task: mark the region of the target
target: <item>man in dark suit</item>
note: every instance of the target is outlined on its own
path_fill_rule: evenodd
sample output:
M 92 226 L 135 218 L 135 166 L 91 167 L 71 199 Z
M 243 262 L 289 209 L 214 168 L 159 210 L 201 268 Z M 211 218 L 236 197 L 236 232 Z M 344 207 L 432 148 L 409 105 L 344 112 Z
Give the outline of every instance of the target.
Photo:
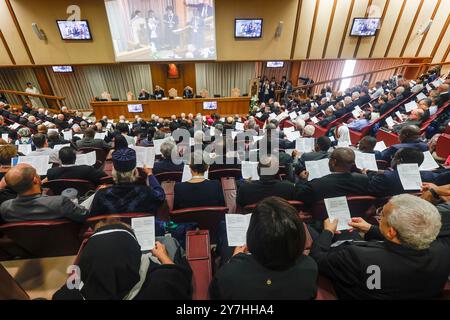
M 59 156 L 62 166 L 49 169 L 47 173 L 47 180 L 66 179 L 76 179 L 87 180 L 91 182 L 95 185 L 100 185 L 100 178 L 107 176 L 105 172 L 96 169 L 91 166 L 85 165 L 75 165 L 76 159 L 76 153 L 74 149 L 70 147 L 65 147 L 59 150 Z
M 300 174 L 301 181 L 296 184 L 296 198 L 308 204 L 312 204 L 323 199 L 332 197 L 356 195 L 367 195 L 369 179 L 366 174 L 352 173 L 351 171 L 355 162 L 355 155 L 352 149 L 348 148 L 338 148 L 330 155 L 329 166 L 331 173 L 323 177 L 307 181 L 308 175 L 308 171 L 302 171 Z
M 267 197 L 276 196 L 288 200 L 293 200 L 295 196 L 295 187 L 293 183 L 285 180 L 281 181 L 277 176 L 278 170 L 269 174 L 263 172 L 274 164 L 278 169 L 278 163 L 275 157 L 270 156 L 260 160 L 258 167 L 258 173 L 261 180 L 251 181 L 245 181 L 237 185 L 237 196 L 236 201 L 239 206 L 243 207 L 250 204 L 254 204 Z
M 314 161 L 324 159 L 330 156 L 329 150 L 331 146 L 331 141 L 329 137 L 325 136 L 320 136 L 322 137 L 317 138 L 313 152 L 303 153 L 298 161 L 294 161 L 294 170 L 296 174 L 298 174 L 303 171 L 306 170 L 305 165 L 305 161 Z M 296 150 L 294 150 L 294 157 L 300 153 Z
M 143 89 L 142 89 L 138 97 L 138 100 L 149 100 L 150 98 L 150 94 L 147 90 Z
M 392 171 L 387 170 L 382 173 L 374 174 L 375 175 L 369 173 L 370 180 L 368 189 L 370 194 L 380 197 L 395 195 L 407 192 L 403 188 L 397 169 L 397 165 L 401 164 L 416 163 L 420 166 L 424 160 L 424 156 L 421 150 L 413 148 L 403 148 L 396 152 L 392 161 L 391 166 L 394 170 Z M 438 174 L 428 171 L 420 171 L 421 178 L 423 182 L 433 182 L 438 175 Z
M 53 122 L 60 128 L 64 130 L 65 129 L 69 128 L 70 126 L 65 120 L 64 113 L 63 115 L 62 113 L 57 115 L 57 119 L 56 117 Z
M 381 159 L 390 163 L 393 157 L 397 151 L 403 148 L 415 148 L 420 150 L 423 152 L 429 149 L 427 144 L 423 142 L 419 139 L 420 135 L 420 130 L 417 126 L 409 125 L 402 128 L 399 133 L 399 138 L 400 144 L 396 144 L 384 150 L 381 154 Z
M 76 144 L 78 148 L 99 148 L 103 149 L 108 150 L 112 147 L 111 146 L 110 144 L 101 139 L 95 139 L 95 132 L 92 128 L 88 128 L 84 133 L 84 135 L 83 139 L 77 141 Z
M 333 236 L 337 228 L 337 219 L 332 222 L 328 219 L 324 221 L 324 230 L 314 242 L 310 255 L 317 263 L 319 267 L 319 273 L 331 279 L 339 299 L 383 299 L 387 300 L 404 299 L 428 299 L 440 297 L 450 272 L 450 240 L 449 236 L 437 238 L 442 225 L 440 214 L 434 206 L 426 201 L 412 195 L 404 194 L 392 198 L 383 208 L 381 212 L 381 219 L 379 227 L 371 225 L 360 218 L 353 218 L 349 225 L 355 229 L 365 234 L 365 241 L 356 241 L 342 244 L 337 248 L 331 248 Z M 367 242 L 371 240 L 379 240 L 376 242 Z
M 153 168 L 153 172 L 155 175 L 160 173 L 169 172 L 179 172 L 183 171 L 184 165 L 183 163 L 179 164 L 174 164 L 172 161 L 172 153 L 177 146 L 171 141 L 167 141 L 162 143 L 160 148 L 163 159 L 155 162 Z

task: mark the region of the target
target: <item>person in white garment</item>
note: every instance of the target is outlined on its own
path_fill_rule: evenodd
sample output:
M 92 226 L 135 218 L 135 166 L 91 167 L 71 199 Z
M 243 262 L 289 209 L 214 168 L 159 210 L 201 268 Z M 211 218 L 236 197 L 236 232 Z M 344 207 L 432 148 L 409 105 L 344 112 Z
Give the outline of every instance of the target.
M 35 87 L 33 85 L 31 82 L 27 82 L 25 91 L 26 93 L 35 94 L 40 94 L 39 90 Z M 28 97 L 33 107 L 41 106 L 41 103 L 40 98 L 34 97 Z

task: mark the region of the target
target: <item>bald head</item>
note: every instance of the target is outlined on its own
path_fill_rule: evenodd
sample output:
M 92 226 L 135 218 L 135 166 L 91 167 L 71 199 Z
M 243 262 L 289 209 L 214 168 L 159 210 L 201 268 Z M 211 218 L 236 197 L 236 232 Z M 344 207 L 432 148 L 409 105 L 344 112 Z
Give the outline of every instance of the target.
M 5 181 L 8 186 L 9 187 L 20 195 L 27 192 L 32 190 L 35 184 L 35 177 L 37 176 L 36 171 L 33 167 L 27 164 L 18 164 L 10 169 L 5 176 Z
M 330 156 L 329 167 L 331 172 L 351 172 L 351 170 L 355 162 L 355 154 L 353 150 L 349 148 L 338 148 L 334 150 Z
M 411 142 L 412 142 L 418 139 L 420 135 L 420 131 L 419 127 L 413 125 L 409 125 L 404 127 L 400 130 L 399 137 L 400 142 L 404 143 Z

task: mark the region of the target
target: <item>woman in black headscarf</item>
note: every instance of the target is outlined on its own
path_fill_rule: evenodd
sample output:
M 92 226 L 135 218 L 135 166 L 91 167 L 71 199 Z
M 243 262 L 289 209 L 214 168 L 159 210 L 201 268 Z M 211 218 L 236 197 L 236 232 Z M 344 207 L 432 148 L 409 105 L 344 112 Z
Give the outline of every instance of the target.
M 54 295 L 52 300 L 114 300 L 187 299 L 191 299 L 191 285 L 192 273 L 185 259 L 181 255 L 179 249 L 173 260 L 169 257 L 165 248 L 160 242 L 156 242 L 156 248 L 152 250 L 153 258 L 157 258 L 161 264 L 156 263 L 150 259 L 148 269 L 142 267 L 148 257 L 142 255 L 140 246 L 132 230 L 124 223 L 117 222 L 112 224 L 99 223 L 96 231 L 89 239 L 81 254 L 78 266 L 80 270 L 81 282 L 79 288 L 69 289 L 66 283 Z

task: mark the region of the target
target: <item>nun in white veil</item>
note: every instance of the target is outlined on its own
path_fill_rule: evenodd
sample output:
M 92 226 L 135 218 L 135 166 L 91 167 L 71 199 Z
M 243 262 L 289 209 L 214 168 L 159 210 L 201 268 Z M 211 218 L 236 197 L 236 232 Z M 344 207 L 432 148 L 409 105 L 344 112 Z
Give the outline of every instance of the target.
M 351 144 L 350 135 L 348 127 L 344 125 L 343 125 L 338 128 L 336 137 L 338 141 L 338 147 L 349 147 Z

